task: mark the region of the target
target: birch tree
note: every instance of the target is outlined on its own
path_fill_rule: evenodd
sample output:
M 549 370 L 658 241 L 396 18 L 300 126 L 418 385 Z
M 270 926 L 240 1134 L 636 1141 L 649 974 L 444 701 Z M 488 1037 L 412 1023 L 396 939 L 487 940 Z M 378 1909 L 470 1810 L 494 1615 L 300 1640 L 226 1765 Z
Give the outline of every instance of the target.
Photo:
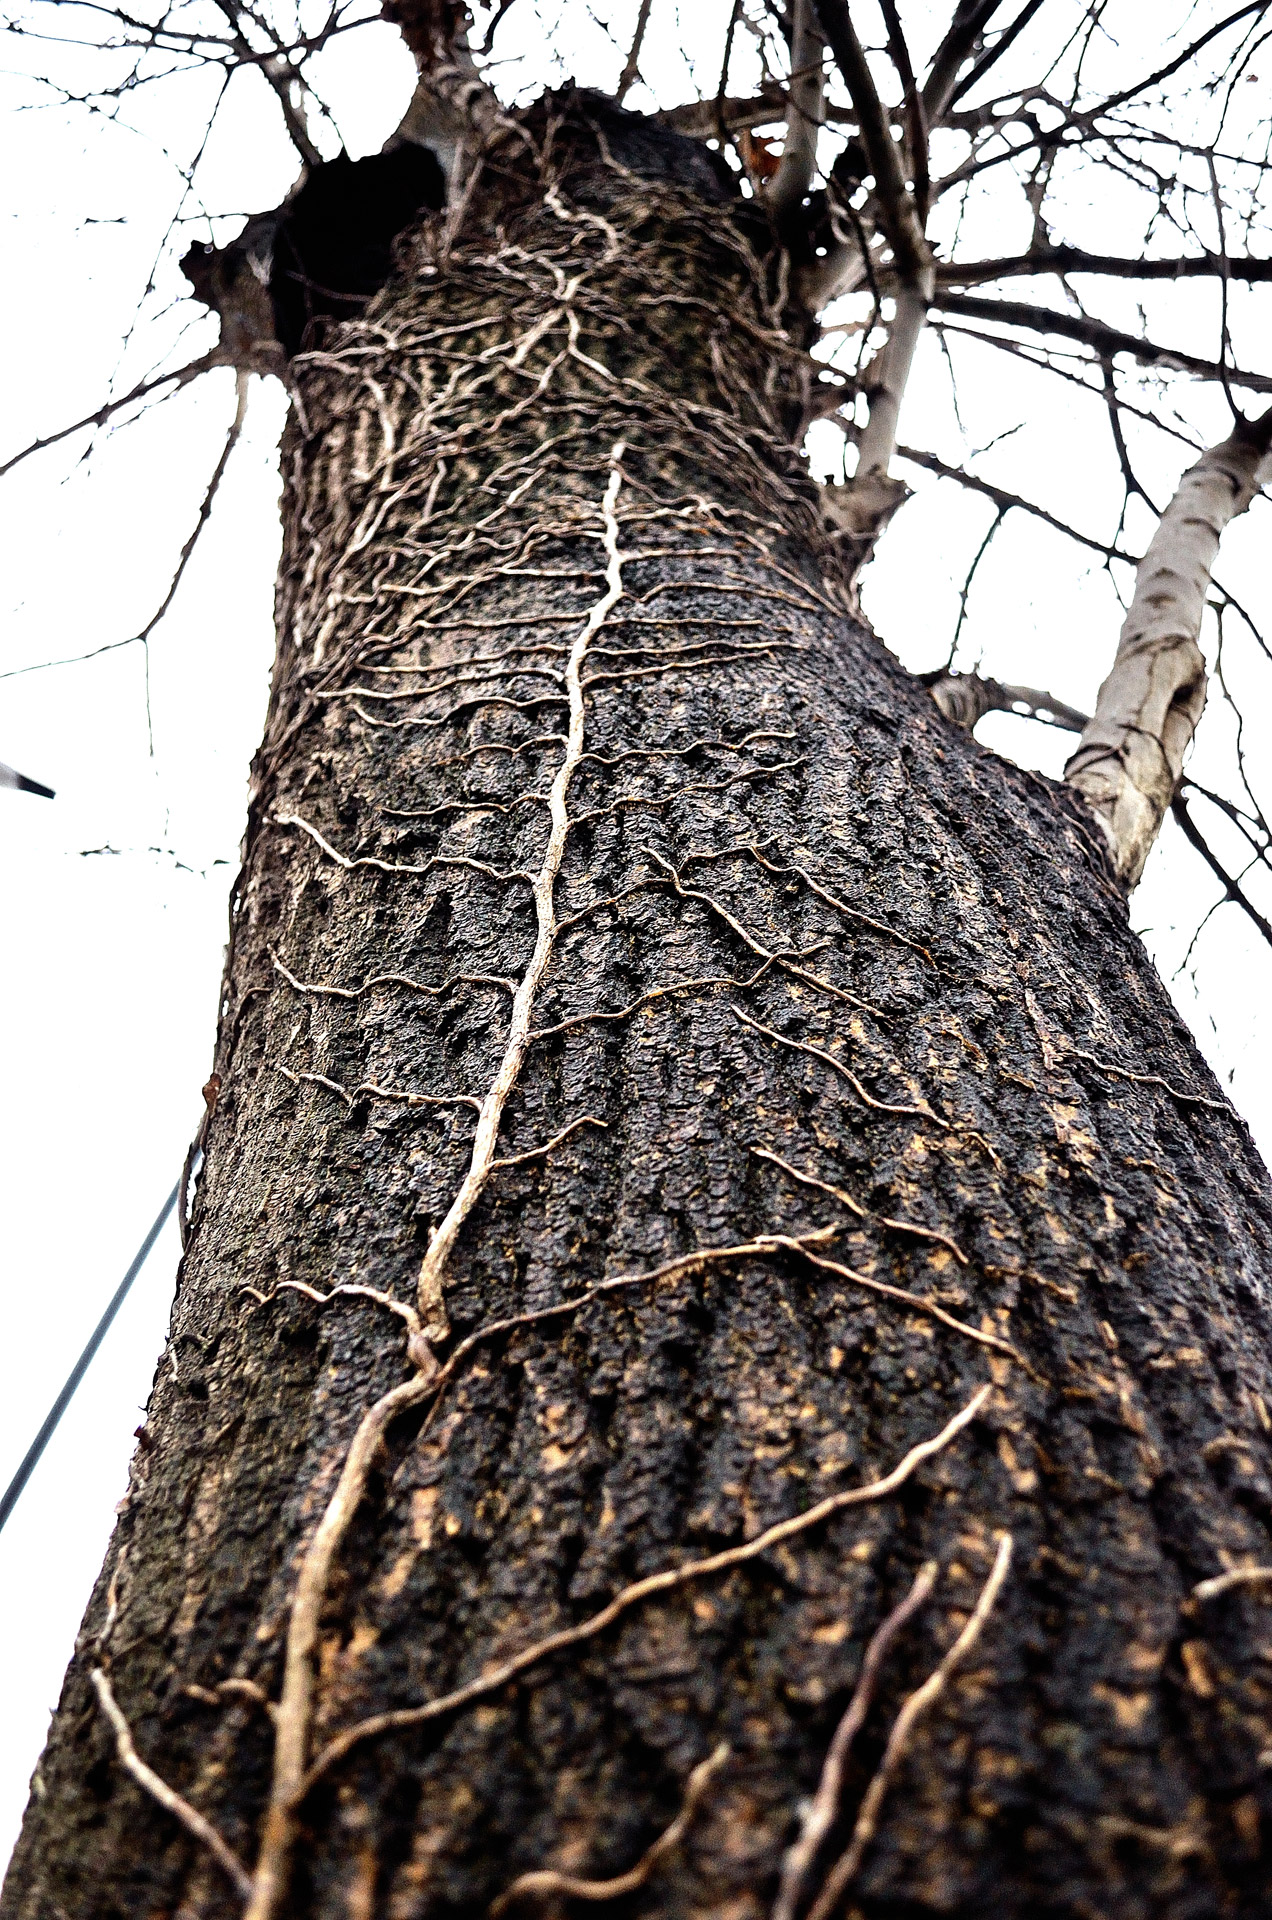
M 192 66 L 262 84 L 298 155 L 292 193 L 181 255 L 216 340 L 28 450 L 36 453 L 230 367 L 236 412 L 157 621 L 166 616 L 230 460 L 254 379 L 287 386 L 276 673 L 251 799 L 195 1190 L 168 1346 L 2 1899 L 6 1920 L 119 1915 L 415 1916 L 623 1910 L 671 1916 L 1256 1916 L 1270 1897 L 1272 1380 L 1268 1176 L 1131 930 L 1126 901 L 1173 810 L 1242 912 L 1260 922 L 1258 900 L 1197 822 L 1202 800 L 1266 866 L 1269 835 L 1254 793 L 1196 795 L 1185 763 L 1207 697 L 1206 608 L 1259 629 L 1220 583 L 1222 536 L 1272 474 L 1272 385 L 1242 305 L 1265 280 L 1267 119 L 1246 88 L 1272 30 L 1268 5 L 1184 8 L 1161 49 L 1113 5 L 733 0 L 681 98 L 660 94 L 676 18 L 640 0 L 605 73 L 534 86 L 500 47 L 535 43 L 528 0 L 470 16 L 450 0 L 385 0 L 418 75 L 406 116 L 360 161 L 337 151 L 319 80 L 348 33 L 385 31 L 357 4 L 316 15 L 191 0 L 151 13 L 82 6 L 18 22 L 54 85 L 71 38 L 96 48 L 98 110 Z M 1039 519 L 1097 552 L 1129 587 L 1090 717 L 1063 701 L 1022 634 L 1020 685 L 955 668 L 910 676 L 861 613 L 872 555 L 898 541 L 924 475 L 993 508 L 964 589 L 1003 523 Z M 1111 539 L 1060 520 L 1047 502 L 932 451 L 908 401 L 925 354 L 1005 356 L 1099 399 L 1127 506 Z M 985 751 L 971 730 L 994 709 L 1031 714 L 1075 738 L 1064 782 Z M 1121 290 L 1200 279 L 1214 297 L 1209 350 L 1151 332 Z M 1140 559 L 1128 544 L 1140 431 L 1168 437 L 1183 473 Z M 1112 191 L 1143 199 L 1143 246 L 1104 254 L 1078 217 Z M 807 448 L 833 429 L 843 477 L 817 481 Z M 968 251 L 986 212 L 1007 251 Z M 568 6 L 549 27 L 566 62 L 576 28 Z M 1198 446 L 1187 405 L 1223 427 Z

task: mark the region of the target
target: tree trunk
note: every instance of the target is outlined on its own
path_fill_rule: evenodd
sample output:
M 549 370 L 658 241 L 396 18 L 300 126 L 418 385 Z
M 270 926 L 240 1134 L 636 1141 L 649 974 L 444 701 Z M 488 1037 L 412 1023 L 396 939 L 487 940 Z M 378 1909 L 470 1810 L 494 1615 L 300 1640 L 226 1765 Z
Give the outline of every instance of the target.
M 847 1851 L 821 1909 L 867 1915 L 1250 1917 L 1268 1912 L 1272 1641 L 1259 1580 L 1196 1584 L 1272 1561 L 1267 1177 L 1144 958 L 1080 802 L 952 727 L 855 616 L 795 448 L 812 372 L 745 219 L 687 142 L 611 126 L 602 153 L 568 114 L 482 175 L 457 238 L 438 222 L 367 314 L 299 363 L 286 449 L 278 672 L 233 927 L 206 1162 L 166 1351 L 107 1566 L 91 1603 L 2 1903 L 6 1920 L 231 1914 L 249 1872 L 254 1915 L 477 1916 L 524 1872 L 623 1880 L 622 1912 L 737 1920 L 765 1914 L 870 1641 L 923 1572 L 908 1620 L 876 1647 L 824 1835 L 787 1906 L 804 1914 Z M 589 1910 L 545 1874 L 513 1895 L 526 1913 Z

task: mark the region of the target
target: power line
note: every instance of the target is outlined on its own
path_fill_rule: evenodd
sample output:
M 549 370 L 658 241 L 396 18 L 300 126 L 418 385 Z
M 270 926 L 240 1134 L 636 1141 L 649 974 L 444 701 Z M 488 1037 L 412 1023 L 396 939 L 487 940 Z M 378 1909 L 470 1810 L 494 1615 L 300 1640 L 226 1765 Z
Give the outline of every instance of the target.
M 30 1447 L 0 1500 L 0 1530 L 4 1526 L 58 1424 L 162 1230 L 176 1206 L 185 1174 L 170 1193 L 100 1319 Z
M 28 777 L 0 762 L 0 787 L 16 789 L 51 799 L 55 797 L 54 790 Z

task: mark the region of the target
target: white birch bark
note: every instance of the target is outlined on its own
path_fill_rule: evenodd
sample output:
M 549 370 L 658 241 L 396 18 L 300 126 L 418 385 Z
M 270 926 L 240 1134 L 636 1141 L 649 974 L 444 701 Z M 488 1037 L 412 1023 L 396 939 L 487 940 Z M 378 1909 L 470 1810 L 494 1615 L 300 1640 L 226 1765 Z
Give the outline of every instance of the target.
M 895 296 L 895 310 L 887 341 L 879 359 L 877 379 L 870 391 L 868 420 L 861 437 L 856 479 L 863 482 L 869 475 L 887 475 L 896 448 L 900 409 L 934 289 L 934 272 L 929 258 L 919 269 L 912 280 L 898 286 Z
M 1128 890 L 1136 885 L 1176 790 L 1185 757 L 1206 700 L 1206 666 L 1198 641 L 1211 574 L 1222 533 L 1230 521 L 1245 510 L 1271 474 L 1272 413 L 1207 451 L 1186 474 L 1164 513 L 1138 572 L 1132 602 L 1123 625 L 1113 666 L 1100 690 L 1095 712 L 1065 770 L 1065 779 L 1085 797 L 1106 837 L 1117 874 Z
M 812 0 L 795 0 L 791 42 L 791 74 L 786 136 L 779 165 L 764 194 L 778 227 L 799 210 L 815 172 L 818 135 L 823 114 L 823 70 L 824 44 L 816 28 Z
M 864 566 L 889 521 L 910 493 L 904 481 L 889 472 L 896 449 L 900 411 L 933 291 L 934 271 L 929 254 L 912 280 L 897 287 L 894 313 L 886 343 L 878 356 L 877 373 L 869 389 L 869 415 L 858 445 L 858 464 L 852 477 L 842 484 L 822 488 L 822 507 L 831 523 L 852 540 L 856 548 L 855 571 Z

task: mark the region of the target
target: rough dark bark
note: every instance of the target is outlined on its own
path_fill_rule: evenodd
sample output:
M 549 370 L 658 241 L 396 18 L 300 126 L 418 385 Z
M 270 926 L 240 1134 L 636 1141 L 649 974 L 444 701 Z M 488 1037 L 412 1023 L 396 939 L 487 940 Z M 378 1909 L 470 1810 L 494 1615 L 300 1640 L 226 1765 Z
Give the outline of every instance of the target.
M 287 437 L 278 673 L 233 932 L 207 1157 L 172 1326 L 114 1545 L 88 1614 L 2 1904 L 6 1920 L 228 1914 L 239 1900 L 210 1854 L 126 1775 L 89 1673 L 103 1671 L 142 1757 L 253 1863 L 270 1786 L 273 1727 L 249 1688 L 277 1700 L 297 1570 L 368 1406 L 411 1373 L 401 1323 L 367 1296 L 310 1297 L 346 1282 L 412 1301 L 423 1256 L 470 1165 L 475 1114 L 505 1055 L 510 999 L 537 941 L 530 886 L 549 836 L 544 799 L 567 751 L 565 665 L 586 625 L 584 756 L 573 775 L 551 950 L 499 1135 L 497 1166 L 460 1231 L 441 1278 L 453 1339 L 683 1255 L 750 1244 L 473 1347 L 445 1384 L 391 1424 L 324 1597 L 309 1756 L 369 1715 L 419 1706 L 602 1607 L 637 1578 L 734 1545 L 892 1468 L 991 1385 L 974 1418 L 889 1496 L 847 1509 L 744 1563 L 633 1604 L 611 1627 L 455 1710 L 358 1739 L 305 1794 L 282 1914 L 400 1919 L 480 1914 L 523 1871 L 622 1875 L 678 1814 L 691 1772 L 728 1743 L 623 1912 L 736 1919 L 763 1914 L 870 1638 L 932 1560 L 936 1587 L 880 1659 L 879 1689 L 847 1762 L 841 1811 L 800 1910 L 841 1851 L 899 1709 L 964 1629 L 1008 1532 L 1013 1558 L 979 1639 L 913 1734 L 839 1911 L 875 1916 L 1104 1916 L 1168 1920 L 1267 1913 L 1272 1650 L 1259 1586 L 1193 1598 L 1198 1581 L 1272 1559 L 1268 1177 L 1145 960 L 1079 803 L 959 732 L 848 609 L 834 546 L 793 452 L 811 373 L 741 213 L 675 185 L 676 149 L 608 147 L 540 120 L 539 160 L 512 146 L 486 175 L 448 252 L 440 222 L 420 236 L 401 280 L 297 369 L 298 407 Z M 551 1886 L 522 1893 L 523 1910 L 565 1910 Z

